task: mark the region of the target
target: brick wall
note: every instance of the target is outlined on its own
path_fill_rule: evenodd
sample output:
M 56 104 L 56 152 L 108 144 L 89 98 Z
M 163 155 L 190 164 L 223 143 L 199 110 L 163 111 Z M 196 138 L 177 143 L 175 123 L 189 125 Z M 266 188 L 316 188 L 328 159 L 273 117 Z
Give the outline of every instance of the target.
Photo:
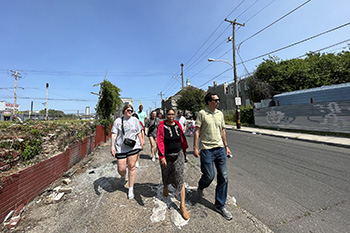
M 75 164 L 79 162 L 83 158 L 98 146 L 110 137 L 110 132 L 108 136 L 105 136 L 104 128 L 99 124 L 96 128 L 95 136 L 91 136 L 84 139 L 69 146 L 66 151 L 40 163 L 34 165 L 9 176 L 2 178 L 0 182 L 0 222 L 2 222 L 8 213 L 18 207 L 22 204 L 26 205 L 38 195 L 45 190 L 45 188 L 57 179 L 65 172 Z

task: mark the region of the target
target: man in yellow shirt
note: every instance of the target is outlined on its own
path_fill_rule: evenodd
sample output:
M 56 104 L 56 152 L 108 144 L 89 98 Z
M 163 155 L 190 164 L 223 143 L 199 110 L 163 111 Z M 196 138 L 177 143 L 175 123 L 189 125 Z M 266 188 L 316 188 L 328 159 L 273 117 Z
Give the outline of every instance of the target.
M 193 148 L 194 157 L 200 157 L 202 175 L 199 181 L 197 190 L 199 197 L 203 197 L 203 189 L 208 187 L 215 177 L 214 163 L 217 170 L 217 182 L 215 198 L 215 206 L 217 210 L 225 219 L 230 220 L 232 219 L 232 214 L 225 208 L 225 204 L 227 197 L 228 182 L 227 169 L 227 155 L 231 154 L 231 152 L 227 145 L 225 127 L 225 122 L 223 114 L 221 111 L 217 110 L 220 100 L 216 93 L 209 93 L 205 96 L 205 100 L 207 107 L 199 112 L 196 122 L 196 127 L 194 135 Z M 199 137 L 200 135 L 199 147 L 200 153 L 197 146 Z

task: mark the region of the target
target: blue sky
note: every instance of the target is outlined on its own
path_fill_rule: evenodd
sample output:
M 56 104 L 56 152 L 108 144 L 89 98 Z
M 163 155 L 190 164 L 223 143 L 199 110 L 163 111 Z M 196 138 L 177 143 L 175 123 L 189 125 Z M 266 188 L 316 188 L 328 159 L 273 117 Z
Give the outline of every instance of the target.
M 223 59 L 232 62 L 232 44 L 225 41 L 232 33 L 232 27 L 223 19 L 235 20 L 240 23 L 246 23 L 244 28 L 237 26 L 236 35 L 236 45 L 304 3 L 300 8 L 240 45 L 239 54 L 244 61 L 281 48 L 350 22 L 350 1 L 346 0 L 303 0 L 173 0 L 138 0 L 134 1 L 110 0 L 0 0 L 0 101 L 13 102 L 14 79 L 8 70 L 19 70 L 22 74 L 22 78 L 18 80 L 18 89 L 17 93 L 20 110 L 28 110 L 33 100 L 35 110 L 43 109 L 46 96 L 45 84 L 49 82 L 49 108 L 63 111 L 69 113 L 83 112 L 86 106 L 90 106 L 93 113 L 97 102 L 97 96 L 90 94 L 100 90 L 93 85 L 102 82 L 107 70 L 107 79 L 122 90 L 121 97 L 132 97 L 136 109 L 142 100 L 146 110 L 160 106 L 162 93 L 164 98 L 174 95 L 181 87 L 181 80 L 173 77 L 180 77 L 180 64 L 184 62 L 184 73 L 185 79 L 189 78 L 192 85 L 206 90 L 214 81 L 218 83 L 231 82 L 233 78 L 232 70 L 216 77 L 230 66 L 220 62 L 208 63 L 207 58 Z M 350 39 L 350 24 L 334 31 L 272 54 L 282 59 L 289 59 Z M 252 73 L 263 58 L 259 58 L 245 63 L 246 70 L 242 64 L 237 65 L 237 75 L 244 78 L 248 72 Z M 338 52 L 345 47 L 349 48 L 350 40 L 321 52 Z M 242 62 L 237 55 L 237 64 Z

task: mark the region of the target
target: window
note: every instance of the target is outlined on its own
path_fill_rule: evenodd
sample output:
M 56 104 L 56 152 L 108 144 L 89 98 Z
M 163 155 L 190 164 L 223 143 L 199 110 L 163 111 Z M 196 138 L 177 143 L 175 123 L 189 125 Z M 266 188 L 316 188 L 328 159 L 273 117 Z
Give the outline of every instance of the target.
M 249 89 L 248 83 L 246 82 L 244 83 L 245 91 L 248 91 Z

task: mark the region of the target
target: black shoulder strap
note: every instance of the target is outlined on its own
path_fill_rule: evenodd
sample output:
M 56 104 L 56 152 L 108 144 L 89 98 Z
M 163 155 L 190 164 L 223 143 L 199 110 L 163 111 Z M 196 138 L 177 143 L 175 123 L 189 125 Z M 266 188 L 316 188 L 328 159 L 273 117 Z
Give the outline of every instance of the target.
M 122 130 L 123 136 L 125 134 L 123 121 L 124 119 L 122 116 Z

